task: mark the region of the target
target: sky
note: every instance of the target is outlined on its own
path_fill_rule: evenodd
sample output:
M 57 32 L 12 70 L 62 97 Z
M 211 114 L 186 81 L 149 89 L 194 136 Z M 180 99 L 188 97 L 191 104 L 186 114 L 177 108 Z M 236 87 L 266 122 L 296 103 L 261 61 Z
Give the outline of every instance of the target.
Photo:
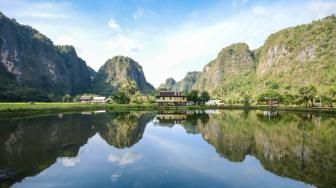
M 215 58 L 221 49 L 233 43 L 246 42 L 252 50 L 262 46 L 267 36 L 282 29 L 300 24 L 304 24 L 336 13 L 336 0 L 281 0 L 275 1 L 267 0 L 42 0 L 0 0 L 0 11 L 11 18 L 15 18 L 19 23 L 32 26 L 51 39 L 57 45 L 73 45 L 76 49 L 78 55 L 86 61 L 88 65 L 97 71 L 109 59 L 117 55 L 121 55 L 130 57 L 139 63 L 143 68 L 147 80 L 156 87 L 170 77 L 178 81 L 183 78 L 188 71 L 200 71 L 208 63 Z

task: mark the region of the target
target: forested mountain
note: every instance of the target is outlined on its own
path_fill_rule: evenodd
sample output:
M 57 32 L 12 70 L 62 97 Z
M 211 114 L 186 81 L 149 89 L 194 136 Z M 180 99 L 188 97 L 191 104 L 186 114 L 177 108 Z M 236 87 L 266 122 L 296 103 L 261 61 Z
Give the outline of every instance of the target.
M 84 92 L 89 88 L 91 80 L 89 70 L 85 62 L 77 56 L 75 49 L 71 46 L 55 46 L 51 40 L 45 36 L 29 26 L 21 25 L 14 20 L 8 18 L 0 13 L 0 99 L 3 101 L 40 100 L 48 100 L 48 95 L 61 95 L 68 94 L 73 95 Z
M 128 57 L 119 56 L 115 56 L 107 61 L 99 70 L 93 81 L 92 88 L 92 92 L 97 94 L 106 95 L 111 95 L 111 93 L 115 93 L 120 92 L 122 87 L 128 87 L 133 84 L 136 90 L 139 90 L 141 93 L 148 94 L 156 90 L 151 84 L 147 82 L 141 66 L 137 62 L 132 59 Z
M 243 43 L 233 44 L 223 49 L 213 61 L 206 65 L 196 78 L 196 80 L 189 79 L 188 75 L 183 79 L 177 83 L 184 83 L 190 89 L 206 90 L 215 96 L 230 97 L 238 96 L 246 93 L 255 96 L 270 89 L 275 89 L 282 92 L 291 93 L 296 92 L 301 86 L 313 85 L 323 91 L 332 85 L 336 84 L 336 16 L 330 16 L 321 20 L 315 21 L 309 24 L 288 28 L 273 34 L 268 37 L 264 45 L 255 50 L 250 50 L 247 44 Z M 185 91 L 185 88 L 178 84 L 173 87 L 166 82 L 159 87 L 172 88 L 181 91 Z
M 119 91 L 121 86 L 127 82 L 135 82 L 137 88 L 141 93 L 146 94 L 150 93 L 156 89 L 146 81 L 142 68 L 137 62 L 128 57 L 117 56 L 109 60 L 100 68 L 98 73 L 91 68 L 87 66 L 86 62 L 77 56 L 75 48 L 71 46 L 57 46 L 48 38 L 36 30 L 29 26 L 22 25 L 0 13 L 0 101 L 41 101 L 58 100 L 65 95 L 76 95 L 90 92 L 94 94 L 109 96 Z

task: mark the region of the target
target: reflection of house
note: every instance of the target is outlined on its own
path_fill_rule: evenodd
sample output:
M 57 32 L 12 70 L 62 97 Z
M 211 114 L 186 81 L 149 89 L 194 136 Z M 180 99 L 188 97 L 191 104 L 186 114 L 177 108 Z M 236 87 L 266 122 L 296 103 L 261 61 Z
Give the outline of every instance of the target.
M 80 98 L 80 102 L 84 103 L 88 103 L 92 101 L 93 98 L 90 96 L 81 96 Z
M 166 105 L 186 105 L 187 101 L 187 97 L 183 95 L 182 96 L 182 92 L 166 91 L 161 91 L 159 95 L 156 98 L 156 104 L 157 102 L 159 106 Z
M 183 121 L 187 119 L 187 114 L 184 112 L 159 112 L 156 116 L 157 120 L 161 123 L 174 123 L 172 124 L 181 123 Z
M 209 105 L 221 106 L 224 105 L 224 101 L 223 100 L 215 99 L 210 99 L 209 101 L 204 104 Z

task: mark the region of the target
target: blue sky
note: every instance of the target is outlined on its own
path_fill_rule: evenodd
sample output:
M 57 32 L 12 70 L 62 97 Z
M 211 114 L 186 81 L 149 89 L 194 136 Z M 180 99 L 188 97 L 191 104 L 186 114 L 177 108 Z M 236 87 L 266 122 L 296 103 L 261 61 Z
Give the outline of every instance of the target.
M 187 71 L 202 70 L 203 66 L 216 57 L 221 49 L 235 42 L 246 42 L 252 50 L 260 47 L 268 35 L 284 28 L 310 22 L 336 13 L 336 0 L 300 0 L 294 1 L 288 0 L 276 1 L 254 0 L 114 0 L 12 0 L 0 0 L 0 11 L 21 23 L 32 26 L 53 40 L 55 44 L 71 44 L 75 47 L 79 56 L 85 60 L 87 64 L 96 70 L 108 59 L 116 55 L 129 56 L 140 63 L 143 67 L 147 80 L 156 86 L 163 82 L 169 77 L 179 80 L 183 78 Z

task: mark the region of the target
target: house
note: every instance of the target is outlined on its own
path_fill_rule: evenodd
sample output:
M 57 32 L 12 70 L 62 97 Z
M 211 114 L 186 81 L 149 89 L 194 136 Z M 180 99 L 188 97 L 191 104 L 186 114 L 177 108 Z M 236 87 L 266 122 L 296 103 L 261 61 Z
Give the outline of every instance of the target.
M 182 92 L 170 91 L 161 91 L 157 97 L 156 95 L 156 102 L 159 106 L 166 105 L 176 105 L 174 106 L 182 105 L 186 105 L 187 101 L 187 97 L 183 95 L 182 96 Z
M 81 96 L 79 100 L 80 100 L 81 103 L 87 103 L 91 102 L 93 98 L 90 96 Z
M 109 100 L 105 97 L 93 97 L 93 98 L 92 102 L 95 103 L 107 103 L 108 101 Z
M 224 101 L 223 100 L 215 99 L 210 99 L 209 101 L 205 103 L 205 105 L 214 106 L 220 106 L 224 105 Z

